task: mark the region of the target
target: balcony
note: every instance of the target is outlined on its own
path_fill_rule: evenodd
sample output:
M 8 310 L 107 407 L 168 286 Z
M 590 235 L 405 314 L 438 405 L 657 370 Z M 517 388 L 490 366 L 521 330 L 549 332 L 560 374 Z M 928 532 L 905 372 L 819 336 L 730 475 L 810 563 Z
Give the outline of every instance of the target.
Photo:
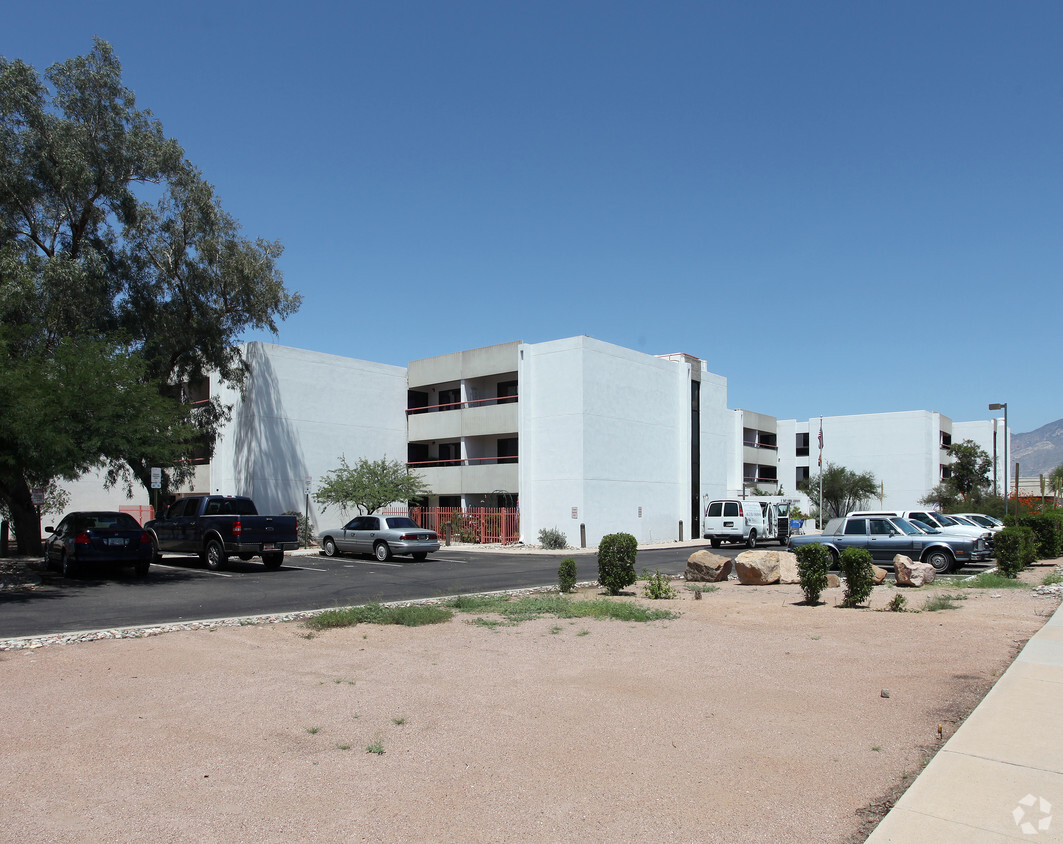
M 407 408 L 408 440 L 414 442 L 446 440 L 466 436 L 485 436 L 509 433 L 515 433 L 518 429 L 518 405 L 515 396 L 460 402 L 455 402 L 434 406 Z
M 495 490 L 517 490 L 519 482 L 518 457 L 483 457 L 447 460 L 434 460 L 411 462 L 407 464 L 410 469 L 417 471 L 435 495 L 455 495 L 485 492 Z

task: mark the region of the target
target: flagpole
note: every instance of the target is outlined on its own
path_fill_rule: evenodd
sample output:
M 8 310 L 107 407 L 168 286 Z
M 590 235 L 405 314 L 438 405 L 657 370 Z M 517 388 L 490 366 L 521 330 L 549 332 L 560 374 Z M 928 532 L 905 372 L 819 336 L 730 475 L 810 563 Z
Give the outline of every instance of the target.
M 823 447 L 823 419 L 821 415 L 820 420 L 820 426 L 818 439 L 819 453 L 818 463 L 819 467 L 819 510 L 820 528 L 826 527 L 823 517 L 823 467 L 822 459 Z

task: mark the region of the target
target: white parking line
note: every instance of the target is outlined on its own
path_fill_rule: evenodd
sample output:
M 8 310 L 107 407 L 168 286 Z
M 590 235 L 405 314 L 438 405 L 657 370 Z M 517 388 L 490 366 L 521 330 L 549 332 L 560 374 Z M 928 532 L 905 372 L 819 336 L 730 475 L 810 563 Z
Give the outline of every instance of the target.
M 455 559 L 434 557 L 430 557 L 428 561 L 457 563 L 460 564 L 468 564 L 470 561 Z
M 285 564 L 284 568 L 288 569 L 303 570 L 307 570 L 321 572 L 327 572 L 327 569 L 307 567 L 308 566 L 297 566 L 289 564 Z
M 165 568 L 177 571 L 200 571 L 203 573 L 216 576 L 227 577 L 231 577 L 235 575 L 226 573 L 208 570 L 196 569 L 192 569 L 185 567 L 168 565 L 161 563 L 153 562 L 151 567 Z
M 371 561 L 355 561 L 352 563 L 344 564 L 343 567 L 356 567 L 355 563 L 363 565 L 379 566 L 402 567 L 402 564 L 390 563 L 384 563 L 373 560 Z

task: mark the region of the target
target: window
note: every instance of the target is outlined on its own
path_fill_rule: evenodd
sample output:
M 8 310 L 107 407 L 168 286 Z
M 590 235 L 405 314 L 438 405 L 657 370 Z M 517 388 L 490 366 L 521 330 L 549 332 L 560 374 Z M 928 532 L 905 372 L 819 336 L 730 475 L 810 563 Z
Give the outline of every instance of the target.
M 517 462 L 518 452 L 518 438 L 513 437 L 511 438 L 501 438 L 497 440 L 497 454 L 499 463 L 513 463 Z
M 795 445 L 796 447 L 796 456 L 801 457 L 807 457 L 809 454 L 809 434 L 807 433 L 797 433 Z
M 847 521 L 844 532 L 845 535 L 864 535 L 867 533 L 866 520 L 862 519 L 851 519 Z
M 892 531 L 892 526 L 888 520 L 882 519 L 869 519 L 870 531 L 871 535 L 882 535 L 889 536 Z
M 739 506 L 738 502 L 728 501 L 724 503 L 724 517 L 735 517 L 739 516 Z
M 516 402 L 518 384 L 517 380 L 509 380 L 511 381 L 499 382 L 497 385 L 497 390 L 498 404 L 506 404 Z
M 795 486 L 801 484 L 809 479 L 810 475 L 810 468 L 808 467 L 800 466 L 796 468 L 795 477 Z
M 460 389 L 449 389 L 445 390 L 440 390 L 438 396 L 438 402 L 441 410 L 460 409 L 461 400 Z

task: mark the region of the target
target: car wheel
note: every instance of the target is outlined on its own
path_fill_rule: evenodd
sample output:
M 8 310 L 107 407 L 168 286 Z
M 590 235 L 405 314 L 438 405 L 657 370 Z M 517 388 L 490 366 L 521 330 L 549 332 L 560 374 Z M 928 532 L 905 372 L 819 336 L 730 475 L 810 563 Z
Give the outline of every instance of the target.
M 949 572 L 954 566 L 954 559 L 948 551 L 941 549 L 934 549 L 927 553 L 924 561 L 932 566 L 937 574 L 944 574 Z
M 151 562 L 155 564 L 160 563 L 162 559 L 160 550 L 157 541 L 153 539 L 152 544 L 152 555 Z
M 284 556 L 283 550 L 279 552 L 274 552 L 266 553 L 262 555 L 263 562 L 266 568 L 270 570 L 275 570 L 280 568 L 283 562 Z
M 330 557 L 334 557 L 337 552 L 336 546 L 334 540 L 330 537 L 325 537 L 322 543 L 322 550 L 325 556 Z
M 830 557 L 830 569 L 840 569 L 840 560 L 839 555 L 837 551 L 833 549 L 829 549 Z
M 208 568 L 215 571 L 221 569 L 227 563 L 227 556 L 224 547 L 220 541 L 216 539 L 212 539 L 207 542 L 204 556 L 205 562 Z
M 135 564 L 135 575 L 141 578 L 146 577 L 149 572 L 150 566 L 150 561 L 140 561 Z
M 60 559 L 60 572 L 64 578 L 70 578 L 74 576 L 76 569 L 75 563 L 69 558 L 68 554 L 64 551 Z
M 755 530 L 751 530 L 747 538 L 746 542 L 746 546 L 751 549 L 756 548 L 757 539 L 757 535 Z
M 238 556 L 240 560 L 245 561 L 249 561 L 255 556 L 252 554 L 241 553 Z
M 710 538 L 711 547 L 716 548 L 720 548 L 722 543 L 720 539 L 716 538 Z
M 379 542 L 374 545 L 374 555 L 377 560 L 381 562 L 389 560 L 392 555 L 389 547 L 386 542 Z
M 411 555 L 415 561 L 424 561 L 427 557 L 427 552 L 416 552 Z

